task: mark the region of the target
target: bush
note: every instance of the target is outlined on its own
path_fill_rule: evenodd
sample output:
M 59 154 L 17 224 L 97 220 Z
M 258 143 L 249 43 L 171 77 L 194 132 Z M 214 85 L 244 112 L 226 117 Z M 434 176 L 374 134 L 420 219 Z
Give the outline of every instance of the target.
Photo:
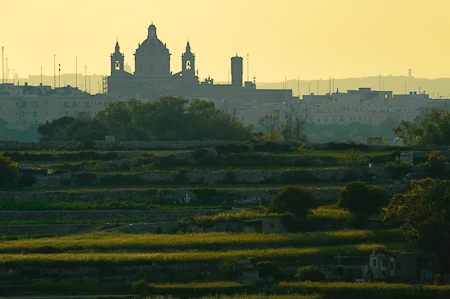
M 427 161 L 425 164 L 426 171 L 437 174 L 442 174 L 445 170 L 445 169 L 447 162 L 445 157 L 441 155 L 441 151 L 433 151 L 429 156 Z
M 338 197 L 338 206 L 348 210 L 359 224 L 364 224 L 368 216 L 380 213 L 382 208 L 388 205 L 389 201 L 387 190 L 383 188 L 366 184 L 362 182 L 355 181 L 346 184 L 345 188 L 340 193 Z
M 326 273 L 322 270 L 313 266 L 303 266 L 298 272 L 295 276 L 299 281 L 303 281 L 320 282 L 326 281 Z
M 11 186 L 14 182 L 14 180 L 17 174 L 16 170 L 17 164 L 8 157 L 6 157 L 2 155 L 0 155 L 0 187 Z
M 31 173 L 26 173 L 18 178 L 18 187 L 31 187 L 34 183 L 35 185 L 36 181 L 34 177 Z
M 146 280 L 142 279 L 137 281 L 132 282 L 131 287 L 133 293 L 135 294 L 139 294 L 143 295 L 147 293 L 148 291 L 148 284 L 144 281 Z
M 279 213 L 287 215 L 291 214 L 298 219 L 305 218 L 307 214 L 309 214 L 311 209 L 317 208 L 320 202 L 318 198 L 313 194 L 311 190 L 303 187 L 290 186 L 286 186 L 283 190 L 279 192 L 272 198 L 269 206 L 268 211 L 274 213 Z
M 364 155 L 357 150 L 353 148 L 347 150 L 343 159 L 340 161 L 343 166 L 350 168 L 356 168 L 360 166 L 360 163 L 361 161 L 364 157 Z
M 385 170 L 391 175 L 392 179 L 397 179 L 411 172 L 412 172 L 412 167 L 410 164 L 402 162 L 398 163 L 392 163 L 388 164 L 385 166 Z
M 230 280 L 234 280 L 238 277 L 239 273 L 239 272 L 236 260 L 232 259 L 227 259 L 229 260 L 222 261 L 219 266 L 219 270 L 221 275 L 224 279 Z

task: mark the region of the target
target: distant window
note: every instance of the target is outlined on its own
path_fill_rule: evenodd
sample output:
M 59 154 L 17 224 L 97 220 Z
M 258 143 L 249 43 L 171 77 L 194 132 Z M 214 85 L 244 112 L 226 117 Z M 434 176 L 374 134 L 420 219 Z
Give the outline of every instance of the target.
M 186 70 L 191 70 L 191 62 L 188 60 L 186 63 Z
M 116 71 L 120 70 L 120 63 L 121 62 L 117 61 L 115 63 L 115 69 Z
M 275 229 L 275 223 L 269 223 L 269 228 L 273 229 L 274 227 Z
M 373 267 L 377 267 L 377 263 L 376 259 L 373 259 Z

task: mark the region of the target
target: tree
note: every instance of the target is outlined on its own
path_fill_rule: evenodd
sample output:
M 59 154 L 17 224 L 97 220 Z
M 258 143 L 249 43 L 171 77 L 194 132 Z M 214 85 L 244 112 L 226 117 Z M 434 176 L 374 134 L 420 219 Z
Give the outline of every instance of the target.
M 347 167 L 352 168 L 356 168 L 360 166 L 360 163 L 364 156 L 362 153 L 357 150 L 353 148 L 349 149 L 348 149 L 345 154 L 344 159 L 342 159 L 341 164 Z
M 356 224 L 360 225 L 364 225 L 368 217 L 372 215 L 375 215 L 381 212 L 382 208 L 388 205 L 389 201 L 387 190 L 383 188 L 366 184 L 362 182 L 354 181 L 346 184 L 344 189 L 340 193 L 338 197 L 338 206 L 343 208 L 351 213 Z
M 398 125 L 393 128 L 393 131 L 404 144 L 408 146 L 421 145 L 450 145 L 450 112 L 447 112 L 441 109 L 432 108 L 431 110 L 426 110 L 426 112 L 422 118 L 418 117 L 413 122 L 402 120 Z
M 39 141 L 52 141 L 67 140 L 67 129 L 72 122 L 75 121 L 75 118 L 67 116 L 63 116 L 62 118 L 56 119 L 51 122 L 47 121 L 43 124 L 39 124 L 37 131 L 41 136 Z
M 446 158 L 442 155 L 440 151 L 433 151 L 429 156 L 427 161 L 425 164 L 426 171 L 437 174 L 442 174 L 445 170 L 446 165 L 447 163 Z
M 140 127 L 142 127 L 142 120 L 147 118 L 145 116 L 150 116 L 148 112 L 144 114 L 143 111 L 142 102 L 133 98 L 132 98 L 127 101 L 122 101 L 112 102 L 107 105 L 105 110 L 101 111 L 95 116 L 94 120 L 96 120 L 103 124 L 108 129 L 108 133 L 115 136 L 117 140 L 123 141 L 128 140 L 147 140 L 147 136 L 143 137 L 141 133 Z
M 109 104 L 105 110 L 98 113 L 94 120 L 98 120 L 108 128 L 110 134 L 115 135 L 117 140 L 200 140 L 204 139 L 227 140 L 247 140 L 251 138 L 252 126 L 245 127 L 239 119 L 233 117 L 219 109 L 215 108 L 214 103 L 196 99 L 191 102 L 181 97 L 165 96 L 160 97 L 158 101 L 143 103 L 135 99 L 131 99 L 125 102 L 114 102 Z
M 301 134 L 309 116 L 309 111 L 306 105 L 303 105 L 299 103 L 290 103 L 283 107 L 283 110 L 277 114 L 272 114 L 264 115 L 259 119 L 258 124 L 264 128 L 268 132 L 263 136 L 262 140 L 275 140 L 281 135 L 285 141 L 306 141 L 307 139 L 306 135 Z
M 12 186 L 14 182 L 14 180 L 17 175 L 16 169 L 17 165 L 17 163 L 13 161 L 8 157 L 6 157 L 2 155 L 0 155 L 0 187 L 3 188 L 8 186 Z
M 428 178 L 420 181 L 412 180 L 408 191 L 402 194 L 398 193 L 392 199 L 390 204 L 387 208 L 384 223 L 391 225 L 399 225 L 406 239 L 415 243 L 417 248 L 427 253 L 431 259 L 431 263 L 436 270 L 446 273 L 450 272 L 450 257 L 449 253 L 450 243 L 450 181 Z
M 71 122 L 66 131 L 68 140 L 76 141 L 99 140 L 104 140 L 105 136 L 108 131 L 107 127 L 97 119 L 91 119 L 86 112 L 80 112 L 77 117 L 75 121 Z
M 303 187 L 293 186 L 286 186 L 283 190 L 277 193 L 271 200 L 268 210 L 269 212 L 276 213 L 291 215 L 296 219 L 300 219 L 305 218 L 309 214 L 311 209 L 317 208 L 320 202 L 318 198 L 313 194 L 311 190 Z

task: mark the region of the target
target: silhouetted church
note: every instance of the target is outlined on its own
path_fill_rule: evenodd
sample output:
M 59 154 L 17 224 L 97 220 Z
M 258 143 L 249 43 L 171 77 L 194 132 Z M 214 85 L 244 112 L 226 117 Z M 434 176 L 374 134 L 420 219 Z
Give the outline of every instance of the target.
M 145 99 L 152 101 L 161 96 L 167 95 L 180 96 L 190 99 L 198 98 L 217 101 L 233 101 L 233 103 L 244 101 L 277 102 L 285 102 L 292 99 L 292 90 L 275 89 L 271 90 L 257 90 L 254 82 L 243 82 L 243 58 L 236 56 L 231 58 L 231 84 L 214 84 L 213 79 L 209 78 L 200 83 L 195 68 L 195 55 L 191 51 L 191 46 L 187 41 L 186 49 L 181 58 L 181 71 L 174 74 L 170 71 L 170 53 L 167 47 L 157 37 L 156 27 L 152 23 L 148 29 L 147 39 L 140 43 L 135 53 L 135 70 L 134 74 L 129 73 L 124 70 L 124 56 L 120 51 L 119 43 L 116 42 L 115 51 L 111 56 L 111 74 L 108 78 L 108 93 L 117 95 L 123 98 L 134 97 Z

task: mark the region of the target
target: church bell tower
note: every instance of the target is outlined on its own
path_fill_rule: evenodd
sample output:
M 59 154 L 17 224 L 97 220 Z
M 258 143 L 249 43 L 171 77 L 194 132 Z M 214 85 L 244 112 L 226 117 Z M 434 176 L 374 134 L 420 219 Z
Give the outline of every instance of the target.
M 188 40 L 185 53 L 182 54 L 182 76 L 185 77 L 194 77 L 195 75 L 195 56 L 191 51 L 190 45 Z
M 112 54 L 111 55 L 111 76 L 113 76 L 124 72 L 124 56 L 121 52 L 120 54 L 120 48 L 118 42 L 117 40 L 115 48 L 115 52 Z

